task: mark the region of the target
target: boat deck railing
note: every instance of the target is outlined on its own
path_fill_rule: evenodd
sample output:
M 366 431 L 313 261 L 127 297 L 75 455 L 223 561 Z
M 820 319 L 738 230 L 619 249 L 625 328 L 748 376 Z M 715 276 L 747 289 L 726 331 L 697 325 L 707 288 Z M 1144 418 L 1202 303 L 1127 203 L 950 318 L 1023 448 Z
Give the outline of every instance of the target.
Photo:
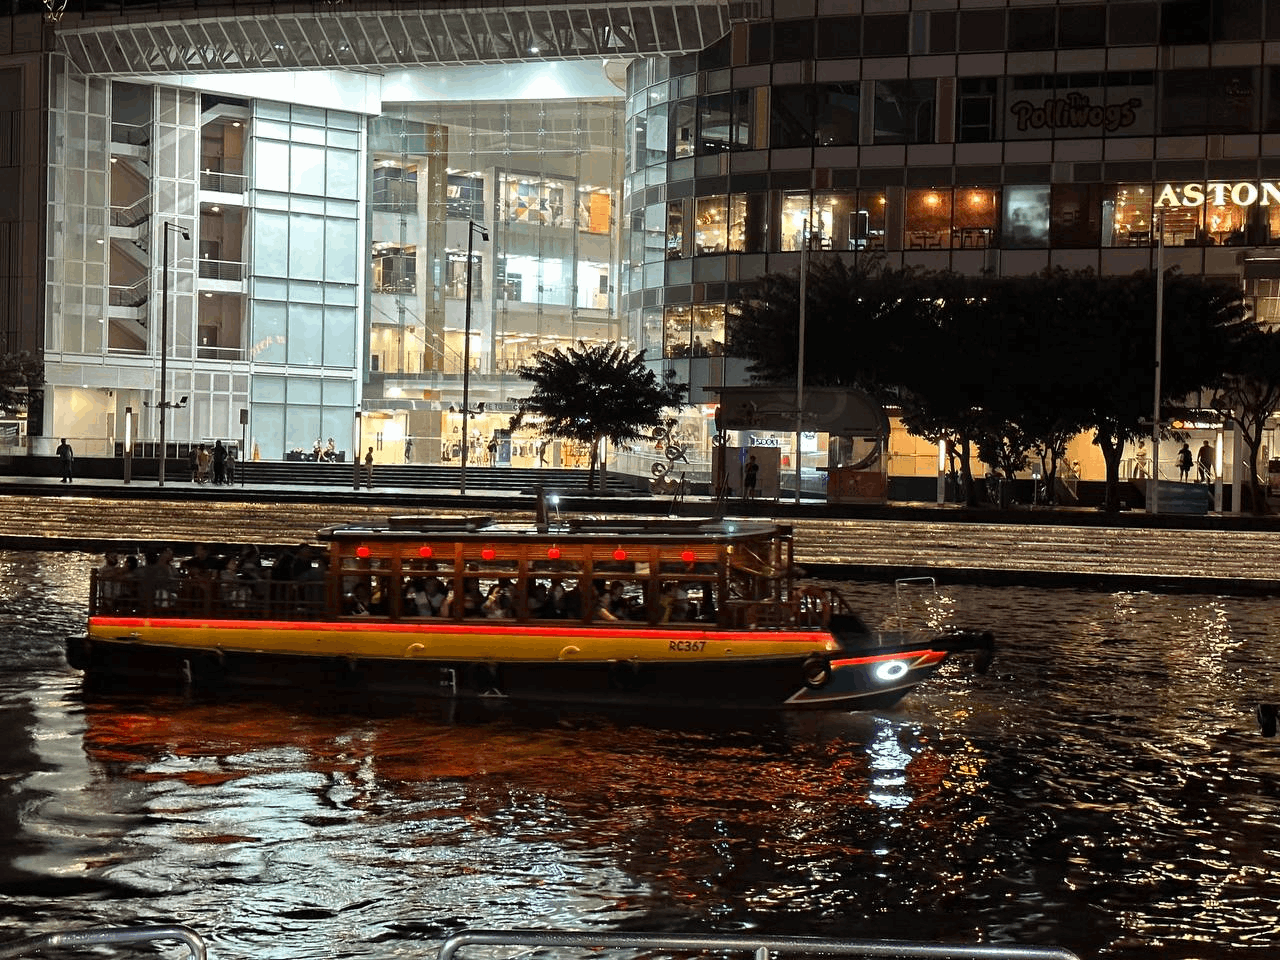
M 752 935 L 681 935 L 664 933 L 495 930 L 467 930 L 450 937 L 442 946 L 437 960 L 478 960 L 478 954 L 489 960 L 497 956 L 511 959 L 515 947 L 522 953 L 600 960 L 602 951 L 618 951 L 611 960 L 619 958 L 676 958 L 712 957 L 716 960 L 733 960 L 739 955 L 746 960 L 775 960 L 821 957 L 863 958 L 915 958 L 929 960 L 1081 960 L 1077 955 L 1063 948 L 993 944 L 953 944 L 867 939 L 834 939 L 803 937 L 768 937 Z M 499 948 L 481 952 L 478 948 Z
M 636 960 L 711 957 L 715 960 L 731 960 L 740 954 L 746 960 L 805 960 L 816 957 L 851 958 L 910 958 L 914 960 L 1081 960 L 1077 955 L 1063 948 L 1006 944 L 961 944 L 871 939 L 836 939 L 805 937 L 770 937 L 745 934 L 686 935 L 663 933 L 511 929 L 465 930 L 448 938 L 441 946 L 436 960 L 491 960 L 531 954 L 588 960 L 600 960 L 603 951 L 612 951 L 615 957 L 604 960 Z M 0 945 L 0 960 L 12 960 L 45 952 L 50 948 L 101 945 L 129 945 L 177 939 L 188 947 L 192 960 L 207 960 L 206 941 L 194 930 L 183 925 L 101 928 L 57 932 Z
M 45 952 L 51 948 L 67 947 L 72 948 L 101 945 L 131 945 L 172 940 L 179 940 L 189 949 L 192 960 L 207 960 L 207 948 L 204 939 L 192 928 L 181 925 L 152 925 L 133 927 L 106 927 L 54 932 L 0 945 L 0 960 L 12 960 Z

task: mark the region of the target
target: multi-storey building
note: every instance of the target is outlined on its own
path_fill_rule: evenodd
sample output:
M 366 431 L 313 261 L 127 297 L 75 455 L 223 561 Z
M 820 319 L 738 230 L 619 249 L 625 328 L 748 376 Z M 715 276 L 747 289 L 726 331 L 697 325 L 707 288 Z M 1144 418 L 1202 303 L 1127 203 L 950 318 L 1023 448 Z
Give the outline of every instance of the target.
M 348 454 L 372 445 L 381 460 L 431 462 L 458 457 L 464 393 L 475 415 L 467 421 L 479 461 L 527 388 L 514 369 L 537 351 L 577 341 L 628 341 L 621 324 L 622 231 L 617 206 L 622 164 L 622 84 L 628 59 L 700 49 L 729 29 L 728 7 L 721 3 L 623 5 L 599 2 L 504 11 L 482 3 L 469 12 L 435 5 L 241 2 L 181 9 L 131 0 L 73 2 L 13 18 L 5 61 L 14 118 L 30 121 L 14 139 L 34 154 L 41 141 L 35 117 L 46 117 L 47 155 L 15 164 L 46 209 L 13 211 L 9 220 L 44 232 L 44 263 L 23 265 L 21 339 L 44 350 L 48 383 L 43 408 L 31 411 L 32 450 L 47 453 L 61 436 L 73 437 L 80 455 L 110 455 L 127 435 L 153 448 L 165 414 L 170 455 L 214 438 L 246 442 L 248 455 L 274 459 L 309 454 L 318 440 Z M 501 458 L 535 457 L 532 441 L 499 446 Z M 29 288 L 34 274 L 42 280 L 43 298 Z
M 734 305 L 754 276 L 798 270 L 805 241 L 814 255 L 856 258 L 873 252 L 894 264 L 1002 275 L 1030 274 L 1052 266 L 1122 274 L 1153 268 L 1161 242 L 1165 264 L 1188 273 L 1242 279 L 1260 319 L 1279 320 L 1280 241 L 1280 4 L 1258 0 L 1139 0 L 1032 2 L 776 0 L 698 55 L 643 59 L 630 65 L 627 83 L 627 172 L 623 202 L 632 256 L 624 307 L 649 352 L 659 352 L 696 384 L 740 380 L 740 365 L 721 350 Z M 936 475 L 938 454 L 898 432 L 891 448 L 893 473 Z M 1101 476 L 1100 462 L 1086 439 L 1072 449 L 1090 475 Z M 705 410 L 687 417 L 687 434 L 707 435 Z
M 1280 232 L 1280 6 L 1270 0 L 1018 0 L 787 0 L 542 4 L 529 6 L 250 2 L 182 9 L 124 0 L 50 0 L 62 17 L 15 16 L 1 48 L 0 106 L 12 117 L 1 158 L 19 185 L 2 208 L 7 345 L 41 345 L 48 359 L 49 399 L 34 415 L 37 451 L 67 434 L 108 453 L 130 409 L 137 438 L 154 438 L 162 340 L 168 343 L 166 397 L 189 402 L 171 413 L 172 438 L 240 437 L 242 423 L 263 457 L 279 457 L 331 436 L 399 460 L 407 436 L 422 462 L 453 456 L 462 437 L 462 381 L 470 380 L 473 441 L 490 438 L 523 388 L 512 369 L 535 350 L 578 340 L 622 340 L 683 374 L 697 402 L 681 424 L 693 459 L 708 448 L 714 385 L 745 380 L 742 364 L 724 351 L 734 303 L 756 275 L 799 269 L 802 250 L 976 273 L 1028 274 L 1052 265 L 1126 274 L 1164 261 L 1189 273 L 1240 278 L 1262 319 L 1276 315 Z M 892 471 L 933 474 L 937 456 L 896 435 Z

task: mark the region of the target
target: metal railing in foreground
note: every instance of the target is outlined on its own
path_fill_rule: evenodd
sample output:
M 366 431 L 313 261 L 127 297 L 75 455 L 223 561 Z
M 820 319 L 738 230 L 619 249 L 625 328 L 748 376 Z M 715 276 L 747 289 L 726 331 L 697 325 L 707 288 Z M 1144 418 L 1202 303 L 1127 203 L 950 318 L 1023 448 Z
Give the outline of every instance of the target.
M 95 945 L 126 945 L 168 940 L 179 940 L 189 948 L 191 960 L 206 960 L 207 952 L 205 941 L 194 929 L 181 925 L 162 925 L 112 928 L 108 927 L 71 931 L 61 931 L 28 938 L 12 943 L 0 945 L 0 960 L 8 960 L 37 954 L 49 948 L 64 947 L 79 947 Z
M 670 958 L 674 955 L 710 955 L 720 960 L 727 954 L 741 953 L 750 960 L 772 960 L 776 958 L 842 957 L 859 958 L 926 958 L 936 960 L 1081 960 L 1076 954 L 1063 948 L 992 944 L 952 944 L 882 940 L 836 939 L 800 937 L 767 937 L 747 935 L 687 935 L 656 933 L 617 933 L 578 931 L 509 930 L 465 930 L 447 939 L 441 949 L 437 960 L 456 960 L 456 955 L 466 947 L 576 948 L 598 960 L 600 950 L 627 950 L 629 956 Z

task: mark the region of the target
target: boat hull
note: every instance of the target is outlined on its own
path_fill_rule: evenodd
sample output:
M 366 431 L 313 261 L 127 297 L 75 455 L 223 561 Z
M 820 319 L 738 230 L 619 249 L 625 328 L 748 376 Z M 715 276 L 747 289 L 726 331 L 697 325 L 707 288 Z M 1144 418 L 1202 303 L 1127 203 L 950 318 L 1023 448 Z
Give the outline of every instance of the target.
M 133 618 L 93 618 L 88 635 L 68 640 L 68 662 L 85 672 L 87 682 L 157 691 L 314 693 L 328 691 L 386 700 L 477 699 L 597 706 L 681 706 L 740 709 L 876 709 L 890 707 L 941 666 L 950 651 L 927 641 L 867 637 L 856 648 L 822 631 L 763 633 L 709 629 L 659 630 L 608 629 L 577 632 L 534 627 L 453 626 L 432 632 L 406 626 L 342 621 L 303 624 L 221 623 Z

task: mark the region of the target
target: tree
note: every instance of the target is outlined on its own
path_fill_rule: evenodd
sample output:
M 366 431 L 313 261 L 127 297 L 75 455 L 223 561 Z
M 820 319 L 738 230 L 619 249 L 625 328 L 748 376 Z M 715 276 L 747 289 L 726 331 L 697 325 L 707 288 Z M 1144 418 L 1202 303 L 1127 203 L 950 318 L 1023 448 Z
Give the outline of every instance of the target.
M 529 414 L 542 418 L 541 430 L 548 435 L 590 444 L 589 488 L 594 489 L 597 463 L 603 488 L 606 464 L 601 454 L 601 441 L 606 439 L 617 445 L 632 442 L 643 436 L 642 429 L 660 425 L 665 408 L 682 408 L 688 384 L 676 383 L 674 370 L 667 370 L 662 379 L 646 366 L 644 350 L 634 355 L 618 344 L 587 345 L 580 340 L 576 347 L 537 352 L 530 363 L 519 367 L 518 374 L 535 385 L 532 395 L 518 400 L 519 409 L 510 426 L 514 431 Z
M 1235 423 L 1241 431 L 1248 453 L 1249 502 L 1251 511 L 1258 514 L 1267 512 L 1267 502 L 1260 478 L 1258 461 L 1265 427 L 1270 416 L 1280 405 L 1280 330 L 1260 327 L 1248 322 L 1233 347 L 1227 371 L 1212 402 L 1227 423 Z
M 890 269 L 878 255 L 861 255 L 851 261 L 832 256 L 816 258 L 809 264 L 805 319 L 805 382 L 812 386 L 855 386 L 875 393 L 878 387 L 891 382 L 900 359 L 895 352 L 899 345 L 893 334 L 916 305 L 909 292 L 917 274 L 913 269 Z M 728 354 L 749 359 L 748 370 L 754 382 L 776 384 L 796 382 L 799 333 L 799 272 L 766 274 L 758 278 L 736 311 L 726 337 Z
M 37 397 L 44 382 L 44 362 L 36 355 L 27 351 L 18 351 L 0 355 L 0 413 L 8 415 L 27 408 Z

